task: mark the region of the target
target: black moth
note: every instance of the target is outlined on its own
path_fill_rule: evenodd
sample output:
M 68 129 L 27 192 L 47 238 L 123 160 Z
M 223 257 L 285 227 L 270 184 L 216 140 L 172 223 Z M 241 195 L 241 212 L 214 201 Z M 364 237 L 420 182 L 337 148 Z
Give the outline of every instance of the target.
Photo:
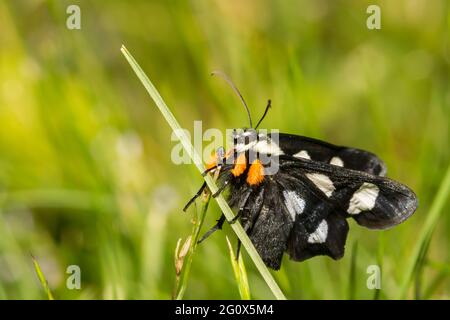
M 339 260 L 343 255 L 349 227 L 346 218 L 354 218 L 358 224 L 371 229 L 386 229 L 401 223 L 413 214 L 418 204 L 417 198 L 413 191 L 404 185 L 385 177 L 387 167 L 377 156 L 369 152 L 353 148 L 342 147 L 308 137 L 279 133 L 276 144 L 270 134 L 260 133 L 256 130 L 270 107 L 270 100 L 263 116 L 256 127 L 235 132 L 233 137 L 234 143 L 230 152 L 225 155 L 223 151 L 218 152 L 216 160 L 208 166 L 207 172 L 219 170 L 220 192 L 229 187 L 228 202 L 237 213 L 233 222 L 238 218 L 267 266 L 278 271 L 285 251 L 294 261 L 302 261 L 318 255 L 326 255 Z M 266 166 L 258 158 L 268 154 L 277 158 L 278 171 L 270 175 L 265 174 Z M 201 241 L 223 225 L 226 217 L 222 214 L 216 225 L 205 234 Z M 251 124 L 250 114 L 243 98 L 229 79 L 224 77 L 238 94 L 247 110 Z M 205 183 L 197 194 L 186 206 L 184 210 L 199 196 L 206 187 Z

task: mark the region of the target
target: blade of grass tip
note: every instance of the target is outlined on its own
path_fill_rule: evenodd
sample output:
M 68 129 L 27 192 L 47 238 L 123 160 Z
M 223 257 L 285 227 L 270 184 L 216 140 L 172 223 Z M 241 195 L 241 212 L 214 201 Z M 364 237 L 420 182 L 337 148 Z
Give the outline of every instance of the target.
M 182 258 L 184 260 L 182 265 L 181 274 L 177 274 L 177 282 L 174 297 L 177 300 L 181 300 L 183 297 L 186 290 L 193 258 L 194 253 L 198 243 L 200 233 L 208 207 L 211 196 L 209 192 L 208 195 L 203 199 L 201 207 L 195 219 L 194 224 L 190 238 L 191 239 L 189 247 L 188 255 L 186 259 Z
M 450 164 L 443 179 L 443 180 L 433 201 L 428 215 L 421 232 L 419 234 L 419 238 L 414 248 L 413 253 L 406 267 L 405 275 L 401 285 L 399 299 L 405 299 L 407 295 L 409 287 L 420 265 L 421 259 L 425 257 L 427 251 L 426 249 L 430 241 L 435 228 L 448 198 L 450 191 Z
M 181 128 L 176 119 L 167 106 L 159 93 L 136 61 L 123 45 L 121 51 L 155 103 L 188 154 L 200 172 L 204 172 L 205 168 L 198 153 L 194 148 L 188 137 Z M 241 241 L 243 246 L 254 263 L 256 267 L 276 298 L 279 299 L 286 299 L 284 295 L 270 272 L 267 268 L 239 222 L 230 225 L 237 236 Z M 221 194 L 215 198 L 221 210 L 229 222 L 233 219 L 234 215 L 231 209 Z M 219 188 L 208 174 L 204 178 L 211 193 L 215 193 Z
M 231 262 L 241 298 L 243 300 L 251 300 L 249 285 L 245 265 L 243 261 L 241 253 L 240 252 L 237 260 L 232 246 L 230 242 L 228 237 L 226 235 L 226 239 L 229 250 Z
M 31 255 L 31 256 L 33 262 L 34 268 L 38 277 L 40 282 L 42 285 L 44 289 L 47 294 L 49 300 L 54 300 L 54 298 L 49 288 L 48 283 L 41 269 L 39 264 L 33 255 Z

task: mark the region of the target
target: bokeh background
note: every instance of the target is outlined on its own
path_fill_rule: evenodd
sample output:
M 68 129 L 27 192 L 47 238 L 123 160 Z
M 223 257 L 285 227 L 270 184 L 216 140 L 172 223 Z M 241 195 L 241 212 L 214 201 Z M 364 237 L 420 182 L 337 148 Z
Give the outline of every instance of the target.
M 183 127 L 193 131 L 193 120 L 203 120 L 203 128 L 230 128 L 247 126 L 246 115 L 236 97 L 223 81 L 210 77 L 211 70 L 222 70 L 232 78 L 245 97 L 255 117 L 261 114 L 269 97 L 274 104 L 262 127 L 319 138 L 337 144 L 372 150 L 387 162 L 389 176 L 410 186 L 418 195 L 421 207 L 406 223 L 387 231 L 370 231 L 351 222 L 345 257 L 338 262 L 322 256 L 303 263 L 290 262 L 286 256 L 281 271 L 272 273 L 289 299 L 349 299 L 450 298 L 450 281 L 448 180 L 443 181 L 450 163 L 449 138 L 450 100 L 449 80 L 450 42 L 450 3 L 444 0 L 362 1 L 179 1 L 123 1 L 7 0 L 0 4 L 0 299 L 46 299 L 45 293 L 36 275 L 30 253 L 36 257 L 53 293 L 59 299 L 170 299 L 175 285 L 174 251 L 179 238 L 186 239 L 192 230 L 192 212 L 183 214 L 181 208 L 203 181 L 193 165 L 174 165 L 171 160 L 171 131 L 118 49 L 124 43 L 153 81 Z M 185 295 L 187 299 L 227 299 L 240 297 L 230 261 L 225 234 L 236 244 L 232 231 L 227 226 L 196 249 Z M 248 257 L 244 254 L 253 299 L 273 297 Z M 378 293 L 366 287 L 368 265 L 379 264 L 382 269 L 382 288 Z M 81 7 L 81 30 L 66 29 L 66 7 L 72 3 Z M 81 267 L 81 290 L 66 289 L 66 267 L 75 264 Z M 366 26 L 368 4 L 378 4 L 381 9 L 381 30 L 369 30 Z M 207 213 L 204 230 L 213 224 L 220 212 L 213 202 Z

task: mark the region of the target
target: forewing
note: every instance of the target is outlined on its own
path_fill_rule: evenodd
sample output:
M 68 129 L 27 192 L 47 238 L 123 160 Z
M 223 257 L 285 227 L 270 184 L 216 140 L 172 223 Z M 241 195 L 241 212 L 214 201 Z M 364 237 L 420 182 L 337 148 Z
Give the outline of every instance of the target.
M 278 137 L 278 143 L 284 154 L 296 157 L 297 158 L 304 158 L 344 167 L 355 170 L 369 173 L 374 175 L 385 176 L 386 172 L 386 167 L 383 161 L 371 152 L 358 149 L 339 146 L 334 145 L 320 140 L 302 136 L 280 133 Z

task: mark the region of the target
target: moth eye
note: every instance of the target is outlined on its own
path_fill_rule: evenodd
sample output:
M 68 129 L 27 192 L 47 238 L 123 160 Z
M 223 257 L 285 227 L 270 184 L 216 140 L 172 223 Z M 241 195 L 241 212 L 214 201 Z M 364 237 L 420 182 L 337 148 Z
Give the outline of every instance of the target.
M 219 147 L 216 152 L 218 156 L 219 159 L 222 159 L 225 155 L 225 151 L 223 147 Z

